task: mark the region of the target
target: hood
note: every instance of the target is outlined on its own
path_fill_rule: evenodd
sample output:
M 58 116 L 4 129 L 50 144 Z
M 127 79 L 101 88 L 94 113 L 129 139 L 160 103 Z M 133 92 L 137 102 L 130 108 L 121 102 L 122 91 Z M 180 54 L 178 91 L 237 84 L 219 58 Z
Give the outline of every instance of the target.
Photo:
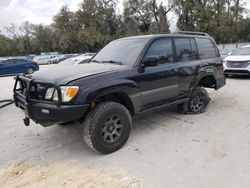
M 228 61 L 250 61 L 250 55 L 232 55 L 227 57 L 223 60 Z
M 74 66 L 66 66 L 64 67 L 56 66 L 46 70 L 39 71 L 33 74 L 32 78 L 39 81 L 49 82 L 61 85 L 65 85 L 72 81 L 82 78 L 91 76 L 117 70 L 121 70 L 126 68 L 126 66 L 120 65 L 110 64 L 90 63 L 85 63 L 87 64 L 82 64 Z

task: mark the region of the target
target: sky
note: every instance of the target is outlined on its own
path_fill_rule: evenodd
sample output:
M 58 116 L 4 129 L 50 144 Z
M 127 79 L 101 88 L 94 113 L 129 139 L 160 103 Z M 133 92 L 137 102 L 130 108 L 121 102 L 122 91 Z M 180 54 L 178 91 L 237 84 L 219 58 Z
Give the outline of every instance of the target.
M 82 1 L 83 0 L 0 0 L 0 30 L 4 30 L 4 27 L 9 26 L 13 23 L 16 25 L 20 26 L 23 22 L 28 21 L 35 24 L 41 24 L 39 23 L 46 24 L 46 25 L 51 23 L 54 15 L 59 12 L 60 8 L 64 5 L 68 5 L 69 9 L 73 11 L 75 11 L 78 9 L 79 5 Z
M 4 32 L 6 26 L 10 26 L 13 23 L 18 26 L 20 26 L 23 22 L 28 21 L 35 24 L 41 24 L 39 23 L 46 24 L 46 25 L 52 23 L 53 17 L 56 13 L 58 13 L 60 9 L 63 5 L 67 5 L 68 6 L 70 10 L 75 11 L 77 10 L 80 4 L 83 0 L 0 0 L 0 30 Z M 172 30 L 174 29 L 176 20 L 175 21 L 174 15 L 170 15 L 169 19 L 170 19 L 171 26 Z M 118 8 L 121 10 L 123 0 L 118 0 L 119 3 Z M 245 0 L 246 4 L 247 3 L 246 7 L 250 8 L 250 0 Z

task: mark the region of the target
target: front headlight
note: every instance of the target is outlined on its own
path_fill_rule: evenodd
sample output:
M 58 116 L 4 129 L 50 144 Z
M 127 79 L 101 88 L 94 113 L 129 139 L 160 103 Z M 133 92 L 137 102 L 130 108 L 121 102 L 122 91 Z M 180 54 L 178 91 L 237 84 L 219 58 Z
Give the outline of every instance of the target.
M 45 95 L 45 99 L 48 100 L 52 99 L 52 97 L 54 93 L 55 89 L 53 88 L 48 88 Z
M 79 88 L 78 86 L 61 86 L 60 89 L 61 89 L 62 97 L 62 102 L 68 102 L 74 98 L 78 92 Z M 51 100 L 51 99 L 56 102 L 58 101 L 58 93 L 56 89 L 54 88 L 48 88 L 45 95 L 45 99 L 47 100 Z

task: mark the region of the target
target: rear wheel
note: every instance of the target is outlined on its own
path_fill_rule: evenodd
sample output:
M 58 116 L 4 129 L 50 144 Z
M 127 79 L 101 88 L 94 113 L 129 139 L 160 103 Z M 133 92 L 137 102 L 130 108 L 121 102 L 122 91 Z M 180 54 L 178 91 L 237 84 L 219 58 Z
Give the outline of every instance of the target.
M 179 104 L 177 107 L 179 113 L 185 114 L 189 113 L 190 114 L 199 114 L 205 112 L 207 106 L 210 100 L 209 96 L 207 92 L 204 88 L 198 87 L 193 91 L 193 92 L 189 101 L 186 103 Z
M 105 102 L 100 104 L 88 114 L 83 125 L 83 136 L 85 141 L 89 147 L 98 152 L 105 154 L 111 153 L 120 149 L 126 142 L 130 134 L 132 123 L 132 119 L 130 114 L 128 110 L 122 105 L 118 103 L 112 102 Z

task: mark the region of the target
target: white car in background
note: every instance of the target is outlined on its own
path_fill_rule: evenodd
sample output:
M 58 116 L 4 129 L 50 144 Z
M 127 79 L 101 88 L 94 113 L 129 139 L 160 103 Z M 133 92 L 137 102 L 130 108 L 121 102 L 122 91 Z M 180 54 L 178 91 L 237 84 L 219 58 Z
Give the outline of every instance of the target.
M 240 48 L 232 50 L 232 54 L 224 59 L 224 72 L 225 76 L 232 75 L 250 75 L 250 46 L 248 45 L 249 46 L 244 46 Z
M 43 56 L 38 56 L 34 58 L 34 60 L 37 64 L 42 65 L 49 64 L 50 60 L 56 57 L 56 56 L 45 55 Z
M 87 63 L 90 61 L 95 54 L 84 54 L 71 58 L 67 59 L 58 63 L 55 67 L 62 66 L 69 66 L 82 64 Z

